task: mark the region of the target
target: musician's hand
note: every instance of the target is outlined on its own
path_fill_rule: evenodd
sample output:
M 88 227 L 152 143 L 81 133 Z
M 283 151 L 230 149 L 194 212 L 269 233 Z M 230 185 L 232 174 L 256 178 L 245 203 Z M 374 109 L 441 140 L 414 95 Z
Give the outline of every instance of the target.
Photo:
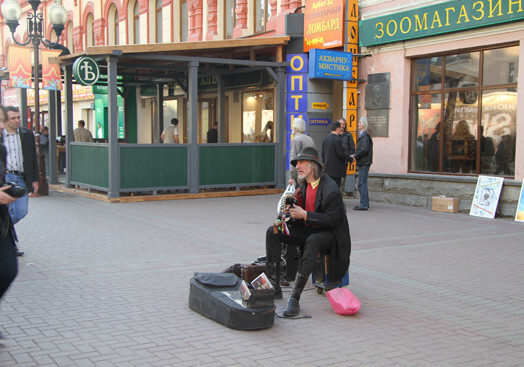
M 303 208 L 299 206 L 293 205 L 293 206 L 289 211 L 293 219 L 306 219 L 307 213 L 307 211 L 303 209 Z
M 0 189 L 0 204 L 2 204 L 6 205 L 16 201 L 17 198 L 14 198 L 6 193 L 4 191 L 10 188 L 12 186 L 5 186 L 1 188 Z

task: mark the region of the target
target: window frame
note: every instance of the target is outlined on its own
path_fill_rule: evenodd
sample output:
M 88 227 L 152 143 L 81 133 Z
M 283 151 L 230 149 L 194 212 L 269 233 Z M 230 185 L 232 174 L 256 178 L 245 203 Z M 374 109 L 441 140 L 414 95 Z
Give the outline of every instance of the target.
M 237 2 L 237 0 L 224 0 L 224 11 L 223 16 L 224 32 L 224 36 L 223 34 L 224 39 L 233 39 L 233 34 L 236 24 L 236 15 L 235 10 Z M 228 16 L 229 10 L 228 5 L 227 7 L 229 1 L 230 2 L 232 6 L 233 10 L 233 16 L 232 18 Z M 230 37 L 228 37 L 228 19 L 231 19 L 231 33 Z
M 271 5 L 268 0 L 256 0 L 254 1 L 255 5 L 253 11 L 254 24 L 254 28 L 253 29 L 255 34 L 265 32 L 267 23 L 271 15 Z M 262 3 L 266 6 L 266 10 L 264 13 L 264 21 L 261 27 L 261 29 L 257 29 L 258 23 L 257 14 L 257 10 L 261 9 L 261 8 Z
M 519 42 L 510 42 L 512 43 L 499 44 L 486 47 L 481 47 L 459 50 L 452 50 L 444 53 L 424 55 L 411 58 L 410 72 L 409 117 L 409 139 L 408 160 L 407 164 L 409 173 L 414 173 L 456 175 L 464 176 L 471 175 L 477 176 L 485 173 L 481 172 L 481 133 L 483 118 L 482 100 L 486 92 L 508 88 L 517 91 L 519 82 L 515 81 L 513 83 L 484 85 L 483 77 L 484 75 L 484 59 L 486 51 L 515 47 L 520 47 Z M 423 95 L 440 96 L 440 115 L 442 120 L 445 115 L 445 96 L 450 93 L 464 94 L 469 91 L 475 91 L 477 96 L 476 129 L 473 134 L 476 136 L 475 167 L 475 171 L 470 173 L 461 173 L 451 172 L 444 170 L 444 160 L 447 158 L 444 152 L 445 146 L 445 139 L 439 139 L 438 164 L 438 168 L 435 172 L 422 169 L 417 169 L 413 155 L 416 142 L 416 134 L 414 134 L 415 122 L 418 122 L 414 115 L 415 110 L 413 104 L 414 98 Z M 479 52 L 479 60 L 478 81 L 477 86 L 458 87 L 450 88 L 446 87 L 446 57 L 452 55 L 458 55 Z M 416 90 L 416 84 L 414 78 L 416 74 L 416 61 L 433 57 L 441 57 L 442 59 L 440 74 L 441 81 L 439 89 L 420 90 Z M 439 132 L 440 136 L 445 136 L 445 128 L 442 122 L 439 127 Z M 515 176 L 501 175 L 497 176 L 513 177 Z

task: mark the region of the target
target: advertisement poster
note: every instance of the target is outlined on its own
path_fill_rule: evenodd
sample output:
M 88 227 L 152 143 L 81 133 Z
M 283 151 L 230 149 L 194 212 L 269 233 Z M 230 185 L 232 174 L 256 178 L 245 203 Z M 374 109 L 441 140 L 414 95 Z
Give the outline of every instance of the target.
M 470 211 L 470 215 L 494 219 L 499 200 L 504 178 L 500 177 L 484 176 L 479 176 L 473 200 Z
M 304 28 L 304 42 L 303 49 L 305 53 L 312 49 L 316 48 L 321 49 L 340 47 L 344 46 L 344 23 L 345 25 L 344 13 L 345 1 L 339 0 L 330 0 L 326 1 L 322 0 L 314 1 L 306 1 L 305 7 Z
M 524 180 L 521 189 L 518 203 L 517 208 L 515 220 L 520 222 L 524 222 Z

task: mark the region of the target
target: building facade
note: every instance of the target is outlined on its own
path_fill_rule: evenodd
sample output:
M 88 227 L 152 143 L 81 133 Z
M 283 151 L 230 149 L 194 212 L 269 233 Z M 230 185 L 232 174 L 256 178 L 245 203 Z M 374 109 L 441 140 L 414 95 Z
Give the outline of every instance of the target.
M 361 52 L 370 56 L 360 60 L 358 77 L 368 81 L 359 98 L 359 115 L 367 115 L 375 128 L 374 146 L 376 153 L 372 172 L 387 174 L 376 178 L 375 184 L 381 186 L 379 196 L 389 191 L 389 198 L 396 194 L 404 202 L 422 205 L 432 195 L 444 194 L 461 198 L 461 209 L 468 210 L 477 175 L 505 176 L 502 203 L 506 205 L 505 215 L 514 215 L 517 198 L 524 172 L 524 114 L 518 112 L 524 101 L 524 94 L 519 89 L 518 71 L 523 63 L 524 50 L 519 46 L 524 37 L 524 8 L 521 1 L 472 1 L 395 1 L 361 0 L 360 40 Z
M 63 5 L 68 11 L 68 19 L 59 42 L 67 47 L 72 54 L 85 52 L 89 47 L 161 44 L 202 41 L 207 42 L 232 39 L 267 37 L 284 34 L 284 16 L 302 5 L 300 1 L 246 0 L 203 1 L 157 0 L 120 1 L 116 0 L 102 1 L 64 0 Z M 263 134 L 274 141 L 268 122 L 274 120 L 271 107 L 274 103 L 273 83 L 260 75 L 251 75 L 244 88 L 237 85 L 234 91 L 227 91 L 227 114 L 224 121 L 218 123 L 227 125 L 223 141 L 232 143 L 253 142 Z M 184 93 L 179 87 L 165 83 L 164 118 L 158 129 L 150 121 L 156 117 L 155 86 L 139 88 L 137 92 L 137 128 L 136 137 L 126 135 L 122 115 L 119 139 L 146 144 L 159 142 L 161 132 L 174 116 L 180 119 L 181 141 L 187 142 L 186 111 Z M 84 120 L 96 139 L 107 140 L 108 134 L 103 109 L 107 104 L 107 97 L 100 91 L 93 93 L 90 88 L 74 85 L 74 110 L 75 120 Z M 217 113 L 216 78 L 204 76 L 200 81 L 200 108 L 202 120 L 198 136 L 199 142 L 205 143 L 207 132 L 218 119 Z M 13 43 L 5 22 L 0 16 L 0 34 L 1 44 L 0 67 L 7 67 L 8 46 Z M 18 102 L 20 90 L 7 90 L 4 83 L 3 97 Z M 47 126 L 47 92 L 42 91 L 40 99 L 43 103 L 42 119 Z M 18 40 L 26 39 L 25 22 L 21 21 L 15 35 Z M 46 20 L 49 7 L 53 5 L 54 1 L 44 1 L 40 8 Z M 56 41 L 50 23 L 45 32 L 48 40 Z M 34 103 L 33 90 L 26 90 L 29 109 Z M 26 1 L 22 1 L 22 20 L 30 7 Z M 275 55 L 261 55 L 269 60 L 275 59 Z
M 441 194 L 460 197 L 462 211 L 470 207 L 472 194 L 478 175 L 492 175 L 506 178 L 502 198 L 508 216 L 514 209 L 524 171 L 524 116 L 518 112 L 524 97 L 519 91 L 518 72 L 522 63 L 520 43 L 524 35 L 524 6 L 517 0 L 421 0 L 362 0 L 358 2 L 345 0 L 345 45 L 335 50 L 355 52 L 352 82 L 308 80 L 308 84 L 329 97 L 331 121 L 346 116 L 354 132 L 358 118 L 367 115 L 374 130 L 374 161 L 371 167 L 371 199 L 425 206 L 432 197 Z M 60 41 L 75 55 L 104 46 L 146 45 L 221 41 L 280 36 L 290 36 L 291 40 L 281 54 L 251 54 L 252 59 L 286 61 L 286 54 L 303 54 L 303 1 L 275 0 L 173 0 L 99 1 L 68 0 L 63 3 L 70 14 Z M 265 135 L 265 140 L 289 145 L 289 121 L 279 121 L 272 108 L 276 103 L 274 81 L 255 74 L 241 78 L 245 85 L 225 90 L 225 111 L 219 112 L 215 78 L 212 74 L 199 79 L 198 104 L 199 117 L 197 143 L 206 143 L 206 132 L 217 119 L 224 127 L 221 143 L 251 143 Z M 132 143 L 158 143 L 161 131 L 173 117 L 179 117 L 182 141 L 188 144 L 187 93 L 176 85 L 164 83 L 162 120 L 156 124 L 158 106 L 157 91 L 141 84 L 136 90 L 136 126 L 134 135 L 123 127 L 120 138 Z M 105 106 L 102 95 L 87 94 L 73 102 L 75 119 L 84 119 L 96 138 L 107 139 L 106 121 L 97 126 Z M 6 26 L 0 20 L 0 35 L 3 43 L 0 66 L 6 66 L 7 45 L 11 42 Z M 307 129 L 314 134 L 319 150 L 324 131 L 310 122 Z M 24 28 L 20 25 L 16 36 L 24 40 Z M 359 45 L 351 45 L 351 39 L 359 39 Z M 44 2 L 44 10 L 53 3 Z

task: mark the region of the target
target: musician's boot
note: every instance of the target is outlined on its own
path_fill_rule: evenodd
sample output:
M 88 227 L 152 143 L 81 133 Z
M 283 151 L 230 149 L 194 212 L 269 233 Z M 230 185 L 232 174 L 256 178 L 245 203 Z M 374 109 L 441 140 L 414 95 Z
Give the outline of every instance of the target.
M 282 299 L 282 290 L 280 284 L 280 263 L 278 262 L 266 262 L 266 275 L 267 275 L 270 282 L 273 286 L 275 291 L 275 299 Z
M 286 310 L 284 311 L 283 315 L 287 317 L 293 317 L 298 315 L 300 309 L 299 302 L 301 294 L 308 280 L 309 276 L 305 276 L 299 273 L 297 273 L 293 290 L 289 298 Z

